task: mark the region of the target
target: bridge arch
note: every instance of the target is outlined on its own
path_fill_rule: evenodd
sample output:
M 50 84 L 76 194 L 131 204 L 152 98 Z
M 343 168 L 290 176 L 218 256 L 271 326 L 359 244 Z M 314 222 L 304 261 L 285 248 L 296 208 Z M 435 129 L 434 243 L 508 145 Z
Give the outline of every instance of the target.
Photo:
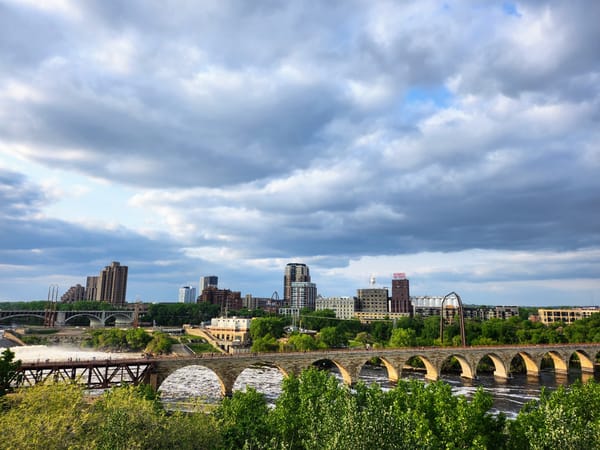
M 482 360 L 487 357 L 491 360 L 494 366 L 494 370 L 493 375 L 498 378 L 509 379 L 510 361 L 509 361 L 508 366 L 503 359 L 495 353 L 491 352 L 487 353 L 478 359 L 475 363 L 475 370 L 477 370 L 477 367 Z
M 193 396 L 206 398 L 212 400 L 217 400 L 223 397 L 226 391 L 226 387 L 222 379 L 214 370 L 199 363 L 177 367 L 169 373 L 165 373 L 157 382 L 155 389 L 163 391 L 174 389 L 175 386 L 179 387 L 181 394 L 187 397 Z
M 340 362 L 334 358 L 330 358 L 324 357 L 326 358 L 320 358 L 315 360 L 310 364 L 313 366 L 319 367 L 319 363 L 324 362 L 332 363 L 339 371 L 344 383 L 350 387 L 356 379 L 356 375 L 357 370 L 351 370 L 350 368 L 346 367 Z
M 288 376 L 288 372 L 281 368 L 271 364 L 253 364 L 243 369 L 235 380 L 231 391 L 243 390 L 249 386 L 266 395 L 273 393 L 268 391 L 281 390 L 283 379 Z M 265 382 L 265 378 L 271 380 L 269 385 Z M 250 378 L 251 373 L 255 371 L 253 378 Z M 270 372 L 270 376 L 266 374 Z
M 538 363 L 528 352 L 522 351 L 513 355 L 510 359 L 508 366 L 509 370 L 515 358 L 520 357 L 523 361 L 525 365 L 526 375 L 529 376 L 539 376 L 539 372 L 541 364 L 541 358 Z
M 443 364 L 447 361 L 449 361 L 453 358 L 457 360 L 460 366 L 461 370 L 460 377 L 471 379 L 475 378 L 475 371 L 472 366 L 470 362 L 463 356 L 459 354 L 450 354 L 440 362 L 438 369 L 438 373 L 441 374 Z
M 422 354 L 415 354 L 410 356 L 407 360 L 408 361 L 413 358 L 417 358 L 424 364 L 426 371 L 425 375 L 425 379 L 429 380 L 434 381 L 438 380 L 440 376 L 440 372 L 437 365 L 428 358 Z
M 542 354 L 539 362 L 539 366 L 537 366 L 541 368 L 542 361 L 545 356 L 549 356 L 554 364 L 554 372 L 557 374 L 564 374 L 568 373 L 568 363 L 569 359 L 560 354 L 558 351 L 549 351 Z
M 22 317 L 26 317 L 39 318 L 43 321 L 45 317 L 43 313 L 42 314 L 35 312 L 27 313 L 29 312 L 18 312 L 20 313 L 1 315 L 0 318 L 0 322 L 4 320 L 8 320 Z
M 389 381 L 392 382 L 396 382 L 399 380 L 400 376 L 400 372 L 397 368 L 398 366 L 392 362 L 389 358 L 383 357 L 379 357 L 380 360 L 383 364 L 387 371 Z
M 90 319 L 90 321 L 95 320 L 103 325 L 105 321 L 99 316 L 92 314 L 88 312 L 81 312 L 83 313 L 78 313 L 70 315 L 64 320 L 65 324 L 74 319 L 82 317 Z
M 579 360 L 580 366 L 582 372 L 594 373 L 594 361 L 585 351 L 581 350 L 575 350 L 569 358 L 569 363 L 573 355 L 577 356 Z

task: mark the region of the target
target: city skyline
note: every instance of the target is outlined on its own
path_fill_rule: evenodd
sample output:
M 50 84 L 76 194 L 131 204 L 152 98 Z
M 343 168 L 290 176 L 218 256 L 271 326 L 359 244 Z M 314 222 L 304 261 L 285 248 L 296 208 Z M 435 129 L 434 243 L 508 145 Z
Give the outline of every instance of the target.
M 262 297 L 281 291 L 284 266 L 297 260 L 311 268 L 311 279 L 322 296 L 352 295 L 374 276 L 382 286 L 391 286 L 392 273 L 405 272 L 413 295 L 443 295 L 456 290 L 465 303 L 517 305 L 600 305 L 600 104 L 599 3 L 591 0 L 522 2 L 493 1 L 331 2 L 217 2 L 153 4 L 134 2 L 50 0 L 44 2 L 3 0 L 0 23 L 0 301 L 45 299 L 49 285 L 60 284 L 61 294 L 110 261 L 121 261 L 128 266 L 127 301 L 177 301 L 178 288 L 209 274 L 217 274 L 221 287 Z

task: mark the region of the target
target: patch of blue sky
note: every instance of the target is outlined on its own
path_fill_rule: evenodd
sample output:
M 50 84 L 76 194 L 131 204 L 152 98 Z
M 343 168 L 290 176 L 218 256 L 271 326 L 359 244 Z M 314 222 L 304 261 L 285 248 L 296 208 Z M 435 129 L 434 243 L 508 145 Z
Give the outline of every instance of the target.
M 405 103 L 431 103 L 440 108 L 445 108 L 449 106 L 455 96 L 444 86 L 437 86 L 435 87 L 413 87 L 407 90 L 402 101 Z
M 504 2 L 502 6 L 502 10 L 503 10 L 505 14 L 517 17 L 521 17 L 521 15 L 519 11 L 518 10 L 516 3 L 512 2 Z

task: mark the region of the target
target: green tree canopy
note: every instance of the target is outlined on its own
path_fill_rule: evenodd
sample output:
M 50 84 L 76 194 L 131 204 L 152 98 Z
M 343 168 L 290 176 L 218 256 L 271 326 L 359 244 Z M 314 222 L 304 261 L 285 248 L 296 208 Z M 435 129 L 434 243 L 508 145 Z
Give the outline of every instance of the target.
M 284 333 L 285 321 L 282 317 L 260 317 L 252 320 L 250 326 L 250 334 L 253 340 L 259 339 L 268 335 L 277 339 L 282 337 Z
M 17 376 L 17 372 L 22 364 L 20 360 L 15 360 L 15 353 L 8 348 L 6 348 L 2 353 L 0 359 L 0 397 L 4 396 L 7 392 L 11 391 L 11 381 Z

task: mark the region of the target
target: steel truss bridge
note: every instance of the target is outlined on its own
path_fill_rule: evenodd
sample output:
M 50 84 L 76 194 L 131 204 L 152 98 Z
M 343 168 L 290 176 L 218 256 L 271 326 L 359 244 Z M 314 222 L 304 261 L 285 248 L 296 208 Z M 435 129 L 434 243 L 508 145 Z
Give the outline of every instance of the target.
M 146 358 L 130 359 L 80 360 L 32 362 L 23 363 L 10 384 L 14 387 L 29 387 L 39 383 L 54 382 L 73 382 L 83 385 L 88 389 L 105 389 L 126 384 L 138 385 L 151 382 L 151 375 L 155 370 L 155 362 Z

